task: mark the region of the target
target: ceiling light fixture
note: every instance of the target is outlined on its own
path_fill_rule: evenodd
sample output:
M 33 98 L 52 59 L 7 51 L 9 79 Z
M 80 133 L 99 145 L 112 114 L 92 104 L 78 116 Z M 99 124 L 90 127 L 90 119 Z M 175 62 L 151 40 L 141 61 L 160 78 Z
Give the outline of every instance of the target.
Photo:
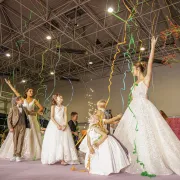
M 51 71 L 50 74 L 53 75 L 55 74 L 54 71 Z
M 23 79 L 22 82 L 23 83 L 25 83 L 27 81 Z
M 53 38 L 51 36 L 47 36 L 46 38 L 47 40 L 51 40 Z
M 145 47 L 141 47 L 140 50 L 143 51 L 145 50 Z
M 111 13 L 115 10 L 111 7 L 109 7 L 108 10 L 109 13 Z
M 94 62 L 89 62 L 90 65 L 94 64 L 92 63 Z
M 10 53 L 6 53 L 6 56 L 9 57 L 11 56 Z

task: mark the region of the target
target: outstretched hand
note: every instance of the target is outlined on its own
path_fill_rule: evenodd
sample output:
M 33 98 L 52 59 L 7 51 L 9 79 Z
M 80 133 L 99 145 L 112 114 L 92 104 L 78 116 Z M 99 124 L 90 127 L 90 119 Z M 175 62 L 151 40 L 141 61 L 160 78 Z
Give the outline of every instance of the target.
M 94 154 L 95 152 L 95 151 L 93 147 L 90 147 L 89 152 L 90 150 L 90 154 Z
M 114 122 L 120 121 L 120 120 L 122 116 L 122 114 L 119 114 L 115 117 L 118 119 Z
M 155 47 L 156 43 L 157 43 L 158 37 L 152 36 L 151 43 L 151 47 Z
M 119 121 L 121 120 L 119 120 L 114 122 L 111 124 L 115 125 L 119 124 Z
M 37 112 L 38 115 L 43 116 L 43 112 Z
M 12 83 L 8 80 L 6 79 L 5 79 L 5 81 L 8 85 Z
M 120 119 L 122 116 L 121 112 L 120 114 L 119 114 L 116 116 Z
M 97 142 L 96 142 L 92 145 L 96 148 L 98 148 L 100 144 Z

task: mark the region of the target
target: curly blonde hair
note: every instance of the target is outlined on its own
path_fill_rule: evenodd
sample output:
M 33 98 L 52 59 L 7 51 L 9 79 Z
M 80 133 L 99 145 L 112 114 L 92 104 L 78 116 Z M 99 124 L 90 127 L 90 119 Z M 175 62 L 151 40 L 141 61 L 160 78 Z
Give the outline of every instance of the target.
M 99 100 L 97 103 L 97 107 L 101 107 L 100 108 L 104 107 L 104 104 L 106 106 L 107 101 L 103 99 Z

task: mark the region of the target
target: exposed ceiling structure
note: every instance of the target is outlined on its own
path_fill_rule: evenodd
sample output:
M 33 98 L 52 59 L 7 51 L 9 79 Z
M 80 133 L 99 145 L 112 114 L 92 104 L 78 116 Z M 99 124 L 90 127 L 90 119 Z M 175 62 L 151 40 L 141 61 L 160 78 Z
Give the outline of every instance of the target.
M 170 20 L 175 25 L 180 24 L 180 0 L 85 0 L 0 0 L 0 70 L 1 76 L 8 76 L 13 74 L 14 78 L 19 82 L 23 79 L 28 81 L 31 84 L 36 84 L 42 80 L 47 81 L 54 79 L 51 73 L 55 71 L 56 77 L 62 78 L 63 76 L 77 79 L 86 74 L 91 74 L 95 77 L 104 77 L 108 75 L 110 71 L 113 57 L 116 52 L 116 44 L 123 41 L 125 34 L 127 35 L 126 43 L 120 45 L 121 52 L 117 57 L 114 68 L 114 73 L 117 74 L 123 73 L 124 68 L 127 64 L 124 54 L 127 50 L 131 51 L 131 58 L 133 61 L 138 59 L 140 54 L 143 58 L 148 57 L 151 37 L 154 31 L 157 36 L 163 31 L 171 28 Z M 171 34 L 165 43 L 161 37 L 159 39 L 156 51 L 156 56 L 161 60 L 164 56 L 168 56 L 178 53 L 180 45 L 180 40 L 172 34 Z M 133 14 L 132 21 L 128 23 L 127 29 L 125 32 L 125 24 L 124 20 L 128 19 L 129 14 Z M 114 14 L 108 13 L 107 10 L 111 6 L 116 11 Z M 142 45 L 147 49 L 140 53 L 140 48 Z M 53 38 L 49 40 L 45 38 L 49 35 Z M 8 52 L 11 57 L 6 57 Z

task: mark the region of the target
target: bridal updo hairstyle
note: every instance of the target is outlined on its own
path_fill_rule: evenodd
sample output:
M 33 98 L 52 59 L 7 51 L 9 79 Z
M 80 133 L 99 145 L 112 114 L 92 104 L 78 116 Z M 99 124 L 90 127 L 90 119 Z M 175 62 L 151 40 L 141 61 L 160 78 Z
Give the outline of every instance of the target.
M 143 74 L 146 70 L 147 68 L 147 63 L 143 61 L 139 62 L 137 62 L 133 65 L 137 68 L 135 69 L 139 69 Z

